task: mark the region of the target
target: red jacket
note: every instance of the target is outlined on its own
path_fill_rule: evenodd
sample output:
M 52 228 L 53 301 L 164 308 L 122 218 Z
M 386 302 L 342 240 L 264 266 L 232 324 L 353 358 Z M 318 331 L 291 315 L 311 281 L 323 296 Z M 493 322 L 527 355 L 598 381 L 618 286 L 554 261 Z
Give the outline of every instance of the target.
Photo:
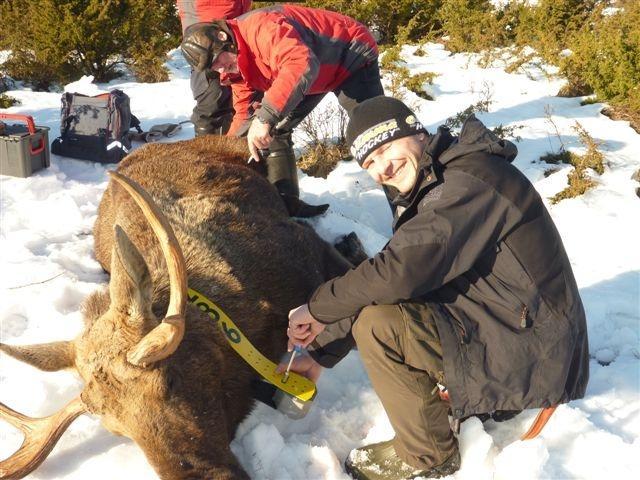
M 220 19 L 231 19 L 241 15 L 250 10 L 252 0 L 178 0 L 176 2 L 182 26 L 183 32 L 190 26 L 196 23 L 205 22 Z
M 291 5 L 280 5 L 251 11 L 234 20 L 227 21 L 234 35 L 238 48 L 238 65 L 240 76 L 222 78 L 232 84 L 234 108 L 236 112 L 229 134 L 233 136 L 249 118 L 255 91 L 264 92 L 262 103 L 255 115 L 274 126 L 296 107 L 305 95 L 324 93 L 335 90 L 356 71 L 377 60 L 378 51 L 375 40 L 365 26 L 351 18 L 334 12 Z

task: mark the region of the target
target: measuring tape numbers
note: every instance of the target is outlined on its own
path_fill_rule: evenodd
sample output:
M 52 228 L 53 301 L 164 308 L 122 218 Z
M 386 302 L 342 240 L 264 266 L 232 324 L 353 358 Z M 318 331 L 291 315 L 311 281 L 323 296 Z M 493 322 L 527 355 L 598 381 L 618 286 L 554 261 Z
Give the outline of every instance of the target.
M 215 304 L 205 296 L 190 287 L 188 293 L 188 300 L 218 324 L 233 349 L 255 370 L 265 379 L 284 392 L 306 402 L 312 400 L 316 393 L 316 387 L 314 383 L 305 377 L 291 371 L 285 384 L 282 380 L 284 375 L 275 372 L 277 365 L 259 352 L 244 335 L 231 319 Z

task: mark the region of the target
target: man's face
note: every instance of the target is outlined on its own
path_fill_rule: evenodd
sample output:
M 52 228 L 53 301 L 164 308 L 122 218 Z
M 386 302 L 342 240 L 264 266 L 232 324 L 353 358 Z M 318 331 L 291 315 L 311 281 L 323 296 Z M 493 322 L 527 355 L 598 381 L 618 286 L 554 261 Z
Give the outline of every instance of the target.
M 211 66 L 211 70 L 215 71 L 221 74 L 235 74 L 239 72 L 238 67 L 237 54 L 231 52 L 223 51 L 218 55 L 214 61 Z
M 418 174 L 418 162 L 422 155 L 426 141 L 426 135 L 422 133 L 401 138 L 382 145 L 367 156 L 362 165 L 376 183 L 395 187 L 402 195 L 410 192 L 416 182 Z

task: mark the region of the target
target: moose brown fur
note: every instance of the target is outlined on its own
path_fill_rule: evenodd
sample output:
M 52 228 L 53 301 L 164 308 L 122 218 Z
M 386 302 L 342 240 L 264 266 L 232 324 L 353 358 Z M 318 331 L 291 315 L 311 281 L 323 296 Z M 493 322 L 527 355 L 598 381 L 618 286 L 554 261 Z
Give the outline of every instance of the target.
M 101 202 L 94 230 L 96 258 L 111 275 L 109 289 L 91 294 L 84 304 L 85 328 L 74 341 L 23 347 L 1 345 L 2 351 L 44 370 L 75 368 L 85 383 L 81 396 L 29 436 L 29 427 L 41 421 L 23 416 L 0 404 L 2 417 L 28 432 L 22 451 L 0 464 L 0 478 L 20 478 L 36 468 L 74 417 L 83 412 L 99 415 L 106 429 L 134 440 L 162 479 L 247 478 L 228 447 L 237 425 L 252 409 L 250 382 L 256 375 L 229 346 L 218 327 L 195 306 L 185 305 L 186 279 L 175 299 L 170 273 L 183 258 L 189 285 L 217 303 L 264 355 L 277 361 L 286 349 L 287 311 L 304 302 L 319 283 L 348 269 L 351 265 L 307 226 L 290 219 L 275 189 L 260 175 L 245 165 L 249 155 L 244 141 L 211 136 L 183 142 L 149 145 L 130 154 L 116 170 L 144 188 L 173 229 L 179 247 L 169 257 L 164 249 L 171 241 L 171 235 L 158 239 L 136 202 L 118 182 L 111 180 Z M 172 332 L 159 353 L 143 343 L 165 326 Z M 184 337 L 179 328 L 184 322 Z

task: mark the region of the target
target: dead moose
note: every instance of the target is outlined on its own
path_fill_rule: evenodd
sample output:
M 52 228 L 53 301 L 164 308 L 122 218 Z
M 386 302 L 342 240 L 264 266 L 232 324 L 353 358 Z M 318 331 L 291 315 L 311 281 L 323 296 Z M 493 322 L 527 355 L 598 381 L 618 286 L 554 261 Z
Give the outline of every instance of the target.
M 84 413 L 99 415 L 106 429 L 136 441 L 161 479 L 215 479 L 248 478 L 228 448 L 239 422 L 249 413 L 253 405 L 250 384 L 255 374 L 228 345 L 222 333 L 207 315 L 187 302 L 187 284 L 219 304 L 255 346 L 268 357 L 276 361 L 286 350 L 287 311 L 303 302 L 318 284 L 349 269 L 350 264 L 308 227 L 291 219 L 277 192 L 264 177 L 245 165 L 249 154 L 242 140 L 210 136 L 172 144 L 153 144 L 135 151 L 120 164 L 102 199 L 94 229 L 96 258 L 111 275 L 108 289 L 91 294 L 84 303 L 85 328 L 75 340 L 27 346 L 0 345 L 1 351 L 45 371 L 73 368 L 84 380 L 84 390 L 61 411 L 44 419 L 28 418 L 0 403 L 0 416 L 24 432 L 26 438 L 17 453 L 0 463 L 0 479 L 22 478 L 39 466 L 73 419 Z

